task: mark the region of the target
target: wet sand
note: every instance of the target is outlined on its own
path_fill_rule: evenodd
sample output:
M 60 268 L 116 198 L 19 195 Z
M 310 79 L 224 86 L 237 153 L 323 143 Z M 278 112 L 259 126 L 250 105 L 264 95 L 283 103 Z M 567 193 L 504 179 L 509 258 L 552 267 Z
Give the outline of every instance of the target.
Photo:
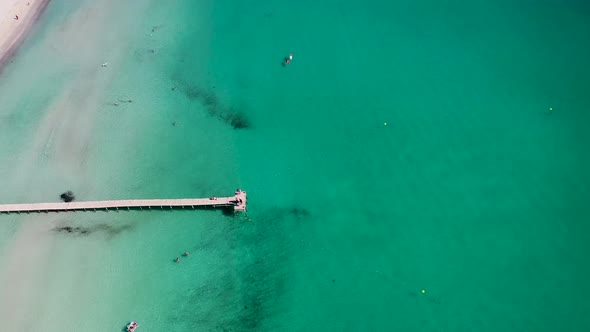
M 51 0 L 34 0 L 30 1 L 22 0 L 9 0 L 0 2 L 0 71 L 4 66 L 15 54 L 35 23 L 46 8 Z

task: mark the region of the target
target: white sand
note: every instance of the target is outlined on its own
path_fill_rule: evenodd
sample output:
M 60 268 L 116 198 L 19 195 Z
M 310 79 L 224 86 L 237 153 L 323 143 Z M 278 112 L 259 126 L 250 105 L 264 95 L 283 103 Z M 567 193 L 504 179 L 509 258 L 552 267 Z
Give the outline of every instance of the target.
M 25 38 L 30 29 L 37 20 L 39 16 L 47 6 L 49 0 L 33 0 L 29 1 L 23 0 L 0 0 L 0 68 L 12 57 Z M 18 21 L 16 18 L 18 15 Z

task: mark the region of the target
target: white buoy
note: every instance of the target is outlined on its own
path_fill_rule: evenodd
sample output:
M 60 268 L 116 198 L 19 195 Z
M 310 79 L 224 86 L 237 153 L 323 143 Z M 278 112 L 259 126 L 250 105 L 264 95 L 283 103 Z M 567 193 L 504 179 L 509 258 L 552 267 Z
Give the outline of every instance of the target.
M 289 59 L 292 60 L 293 59 L 293 55 L 291 54 L 289 54 Z

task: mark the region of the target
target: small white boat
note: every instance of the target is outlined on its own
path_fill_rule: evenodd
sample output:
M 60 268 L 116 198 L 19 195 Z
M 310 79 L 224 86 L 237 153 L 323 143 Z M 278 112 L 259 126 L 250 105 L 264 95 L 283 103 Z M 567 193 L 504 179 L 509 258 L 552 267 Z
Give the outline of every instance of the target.
M 135 331 L 138 326 L 138 323 L 133 321 L 131 321 L 127 326 L 126 328 L 127 332 L 131 332 Z

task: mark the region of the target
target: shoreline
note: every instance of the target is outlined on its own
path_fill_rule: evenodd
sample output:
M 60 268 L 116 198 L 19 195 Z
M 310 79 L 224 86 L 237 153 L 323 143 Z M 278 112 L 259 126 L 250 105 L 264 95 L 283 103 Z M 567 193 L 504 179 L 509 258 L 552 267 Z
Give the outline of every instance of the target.
M 22 0 L 15 0 L 11 3 L 7 4 L 0 4 L 0 75 L 6 65 L 10 62 L 24 42 L 32 29 L 47 7 L 51 0 L 34 0 L 30 1 Z M 18 15 L 18 20 L 15 19 L 15 15 Z

